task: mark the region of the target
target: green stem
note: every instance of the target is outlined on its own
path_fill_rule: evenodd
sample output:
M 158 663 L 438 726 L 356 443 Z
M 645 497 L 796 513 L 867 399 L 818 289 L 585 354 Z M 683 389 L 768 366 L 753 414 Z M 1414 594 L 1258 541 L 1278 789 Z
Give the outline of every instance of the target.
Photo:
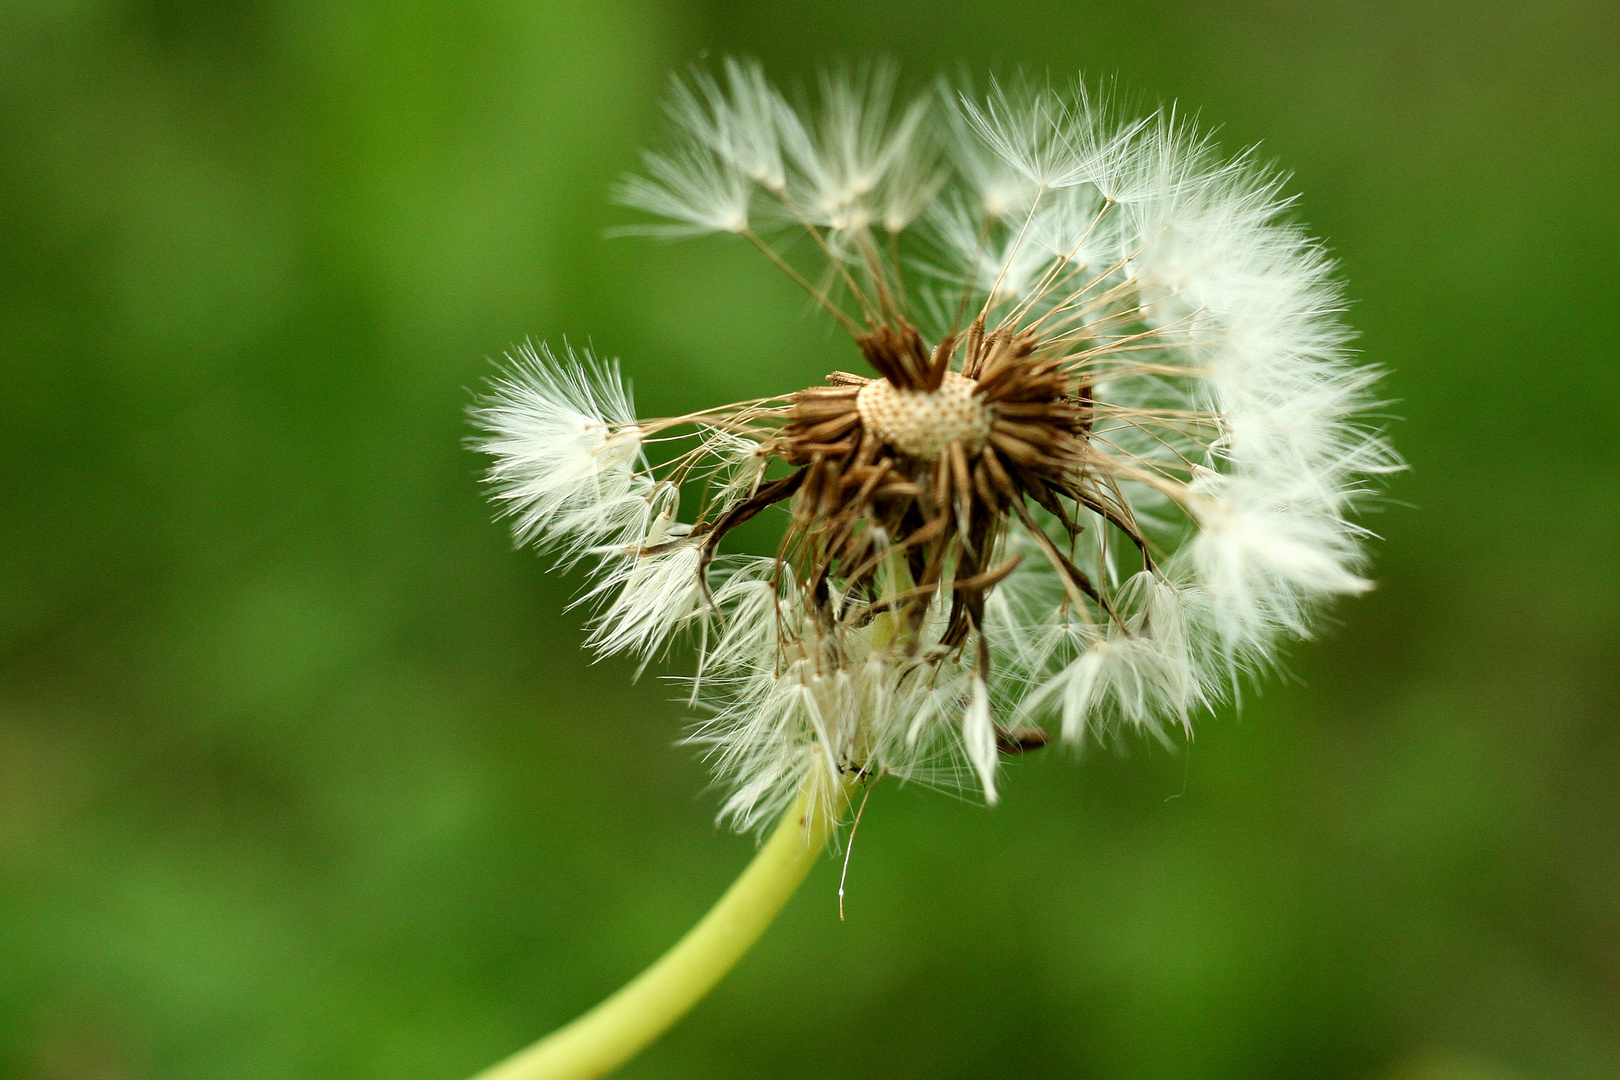
M 606 1075 L 652 1043 L 694 1006 L 758 940 L 803 880 L 820 855 L 848 801 L 849 785 L 836 783 L 831 798 L 807 788 L 798 795 L 758 854 L 707 915 L 659 960 L 595 1008 L 531 1046 L 478 1074 L 472 1080 L 589 1080 Z

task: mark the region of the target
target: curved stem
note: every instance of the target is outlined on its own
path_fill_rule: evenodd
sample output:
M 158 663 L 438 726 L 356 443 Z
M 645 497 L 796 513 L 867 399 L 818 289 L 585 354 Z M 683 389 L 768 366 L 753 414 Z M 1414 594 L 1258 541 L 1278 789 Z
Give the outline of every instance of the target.
M 476 1075 L 472 1080 L 590 1080 L 608 1074 L 657 1039 L 705 995 L 757 941 L 795 891 L 818 858 L 848 802 L 849 784 L 837 783 L 830 798 L 806 785 L 753 860 L 704 918 L 653 965 L 593 1009 L 529 1047 Z

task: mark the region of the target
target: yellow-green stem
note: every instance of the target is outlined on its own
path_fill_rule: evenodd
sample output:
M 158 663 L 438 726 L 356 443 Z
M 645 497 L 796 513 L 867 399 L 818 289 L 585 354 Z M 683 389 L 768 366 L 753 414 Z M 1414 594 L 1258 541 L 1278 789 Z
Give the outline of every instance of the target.
M 849 785 L 834 782 L 832 793 L 803 789 L 751 863 L 703 919 L 653 965 L 593 1009 L 524 1050 L 478 1074 L 472 1080 L 588 1080 L 607 1075 L 657 1039 L 705 995 L 755 943 L 796 890 L 818 858 L 848 801 Z

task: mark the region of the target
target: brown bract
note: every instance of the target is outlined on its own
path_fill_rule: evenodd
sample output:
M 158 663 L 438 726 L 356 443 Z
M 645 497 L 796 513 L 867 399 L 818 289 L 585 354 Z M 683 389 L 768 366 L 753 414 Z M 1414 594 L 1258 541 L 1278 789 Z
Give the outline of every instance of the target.
M 768 449 L 796 471 L 761 487 L 712 522 L 705 538 L 706 564 L 725 534 L 771 505 L 791 499 L 791 522 L 782 556 L 799 568 L 812 613 L 826 627 L 863 624 L 882 612 L 896 613 L 898 640 L 918 643 L 922 621 L 936 593 L 947 591 L 951 610 L 940 645 L 954 651 L 974 637 L 983 663 L 985 595 L 1017 567 L 1022 555 L 998 556 L 1009 522 L 1015 517 L 1056 567 L 1076 603 L 1083 597 L 1112 610 L 1090 580 L 1043 531 L 1025 500 L 1049 511 L 1074 538 L 1083 530 L 1076 508 L 1090 509 L 1125 532 L 1147 556 L 1145 540 L 1087 446 L 1094 416 L 1089 377 L 1066 369 L 1067 348 L 1045 353 L 1033 332 L 985 331 L 981 321 L 929 348 L 912 325 L 899 321 L 880 325 L 856 341 L 880 379 L 840 372 L 790 397 L 785 424 Z

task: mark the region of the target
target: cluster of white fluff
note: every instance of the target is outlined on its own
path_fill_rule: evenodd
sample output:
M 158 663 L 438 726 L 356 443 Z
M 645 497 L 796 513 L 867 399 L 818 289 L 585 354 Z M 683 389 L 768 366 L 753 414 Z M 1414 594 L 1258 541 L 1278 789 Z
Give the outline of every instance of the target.
M 513 532 L 520 543 L 538 543 L 571 563 L 598 545 L 616 539 L 626 544 L 639 539 L 658 519 L 657 487 L 645 473 L 640 433 L 629 394 L 615 365 L 568 350 L 561 362 L 548 346 L 523 346 L 487 400 L 475 410 L 474 419 L 486 433 L 479 446 L 496 460 L 487 475 L 504 514 L 513 517 Z
M 824 78 L 817 108 L 793 109 L 751 63 L 725 61 L 721 76 L 678 81 L 669 105 L 675 139 L 619 190 L 620 199 L 666 219 L 663 232 L 746 234 L 784 266 L 787 247 L 770 247 L 773 229 L 810 230 L 826 265 L 803 279 L 858 280 L 863 252 L 905 238 L 912 280 L 911 316 L 938 334 L 970 298 L 971 308 L 1117 342 L 1087 361 L 1098 408 L 1093 444 L 1113 463 L 1112 486 L 1163 555 L 1151 568 L 1093 512 L 1075 545 L 1048 513 L 1031 508 L 1037 534 L 1013 518 L 1004 548 L 1026 558 L 989 596 L 984 631 L 992 666 L 986 683 L 970 661 L 933 648 L 946 623 L 942 602 L 930 609 L 921 647 L 905 657 L 888 647 L 883 619 L 827 637 L 808 620 L 792 571 L 770 558 L 723 557 L 700 582 L 698 547 L 677 519 L 678 486 L 648 468 L 634 411 L 614 366 L 527 350 L 479 413 L 494 486 L 521 539 L 597 560 L 595 649 L 650 657 L 682 629 L 699 642 L 693 696 L 709 713 L 694 733 L 731 791 L 722 813 L 742 827 L 758 825 L 808 783 L 827 790 L 849 769 L 927 780 L 952 779 L 969 766 L 988 800 L 996 799 L 996 726 L 1052 721 L 1070 743 L 1128 727 L 1166 738 L 1250 670 L 1270 662 L 1280 637 L 1305 635 L 1325 599 L 1364 591 L 1362 529 L 1347 517 L 1371 476 L 1397 467 L 1391 451 L 1364 423 L 1373 372 L 1349 364 L 1330 259 L 1285 214 L 1277 179 L 1245 159 L 1223 160 L 1186 123 L 1164 114 L 1124 123 L 1080 90 L 999 86 L 983 97 L 934 91 L 902 104 L 887 70 Z M 701 458 L 724 503 L 748 497 L 765 476 L 767 435 L 693 422 Z M 1042 553 L 1056 544 L 1072 554 L 1112 596 L 1112 614 L 1066 587 Z
M 740 233 L 802 219 L 843 235 L 874 227 L 898 233 L 928 206 L 946 176 L 928 119 L 929 102 L 921 99 L 896 107 L 894 70 L 882 66 L 860 74 L 825 75 L 821 81 L 819 109 L 800 114 L 765 80 L 759 65 L 726 59 L 723 82 L 703 73 L 675 82 L 667 109 L 680 135 L 669 149 L 644 153 L 647 175 L 627 178 L 617 191 L 620 200 L 669 220 L 646 231 L 668 235 L 692 235 L 714 232 Z

